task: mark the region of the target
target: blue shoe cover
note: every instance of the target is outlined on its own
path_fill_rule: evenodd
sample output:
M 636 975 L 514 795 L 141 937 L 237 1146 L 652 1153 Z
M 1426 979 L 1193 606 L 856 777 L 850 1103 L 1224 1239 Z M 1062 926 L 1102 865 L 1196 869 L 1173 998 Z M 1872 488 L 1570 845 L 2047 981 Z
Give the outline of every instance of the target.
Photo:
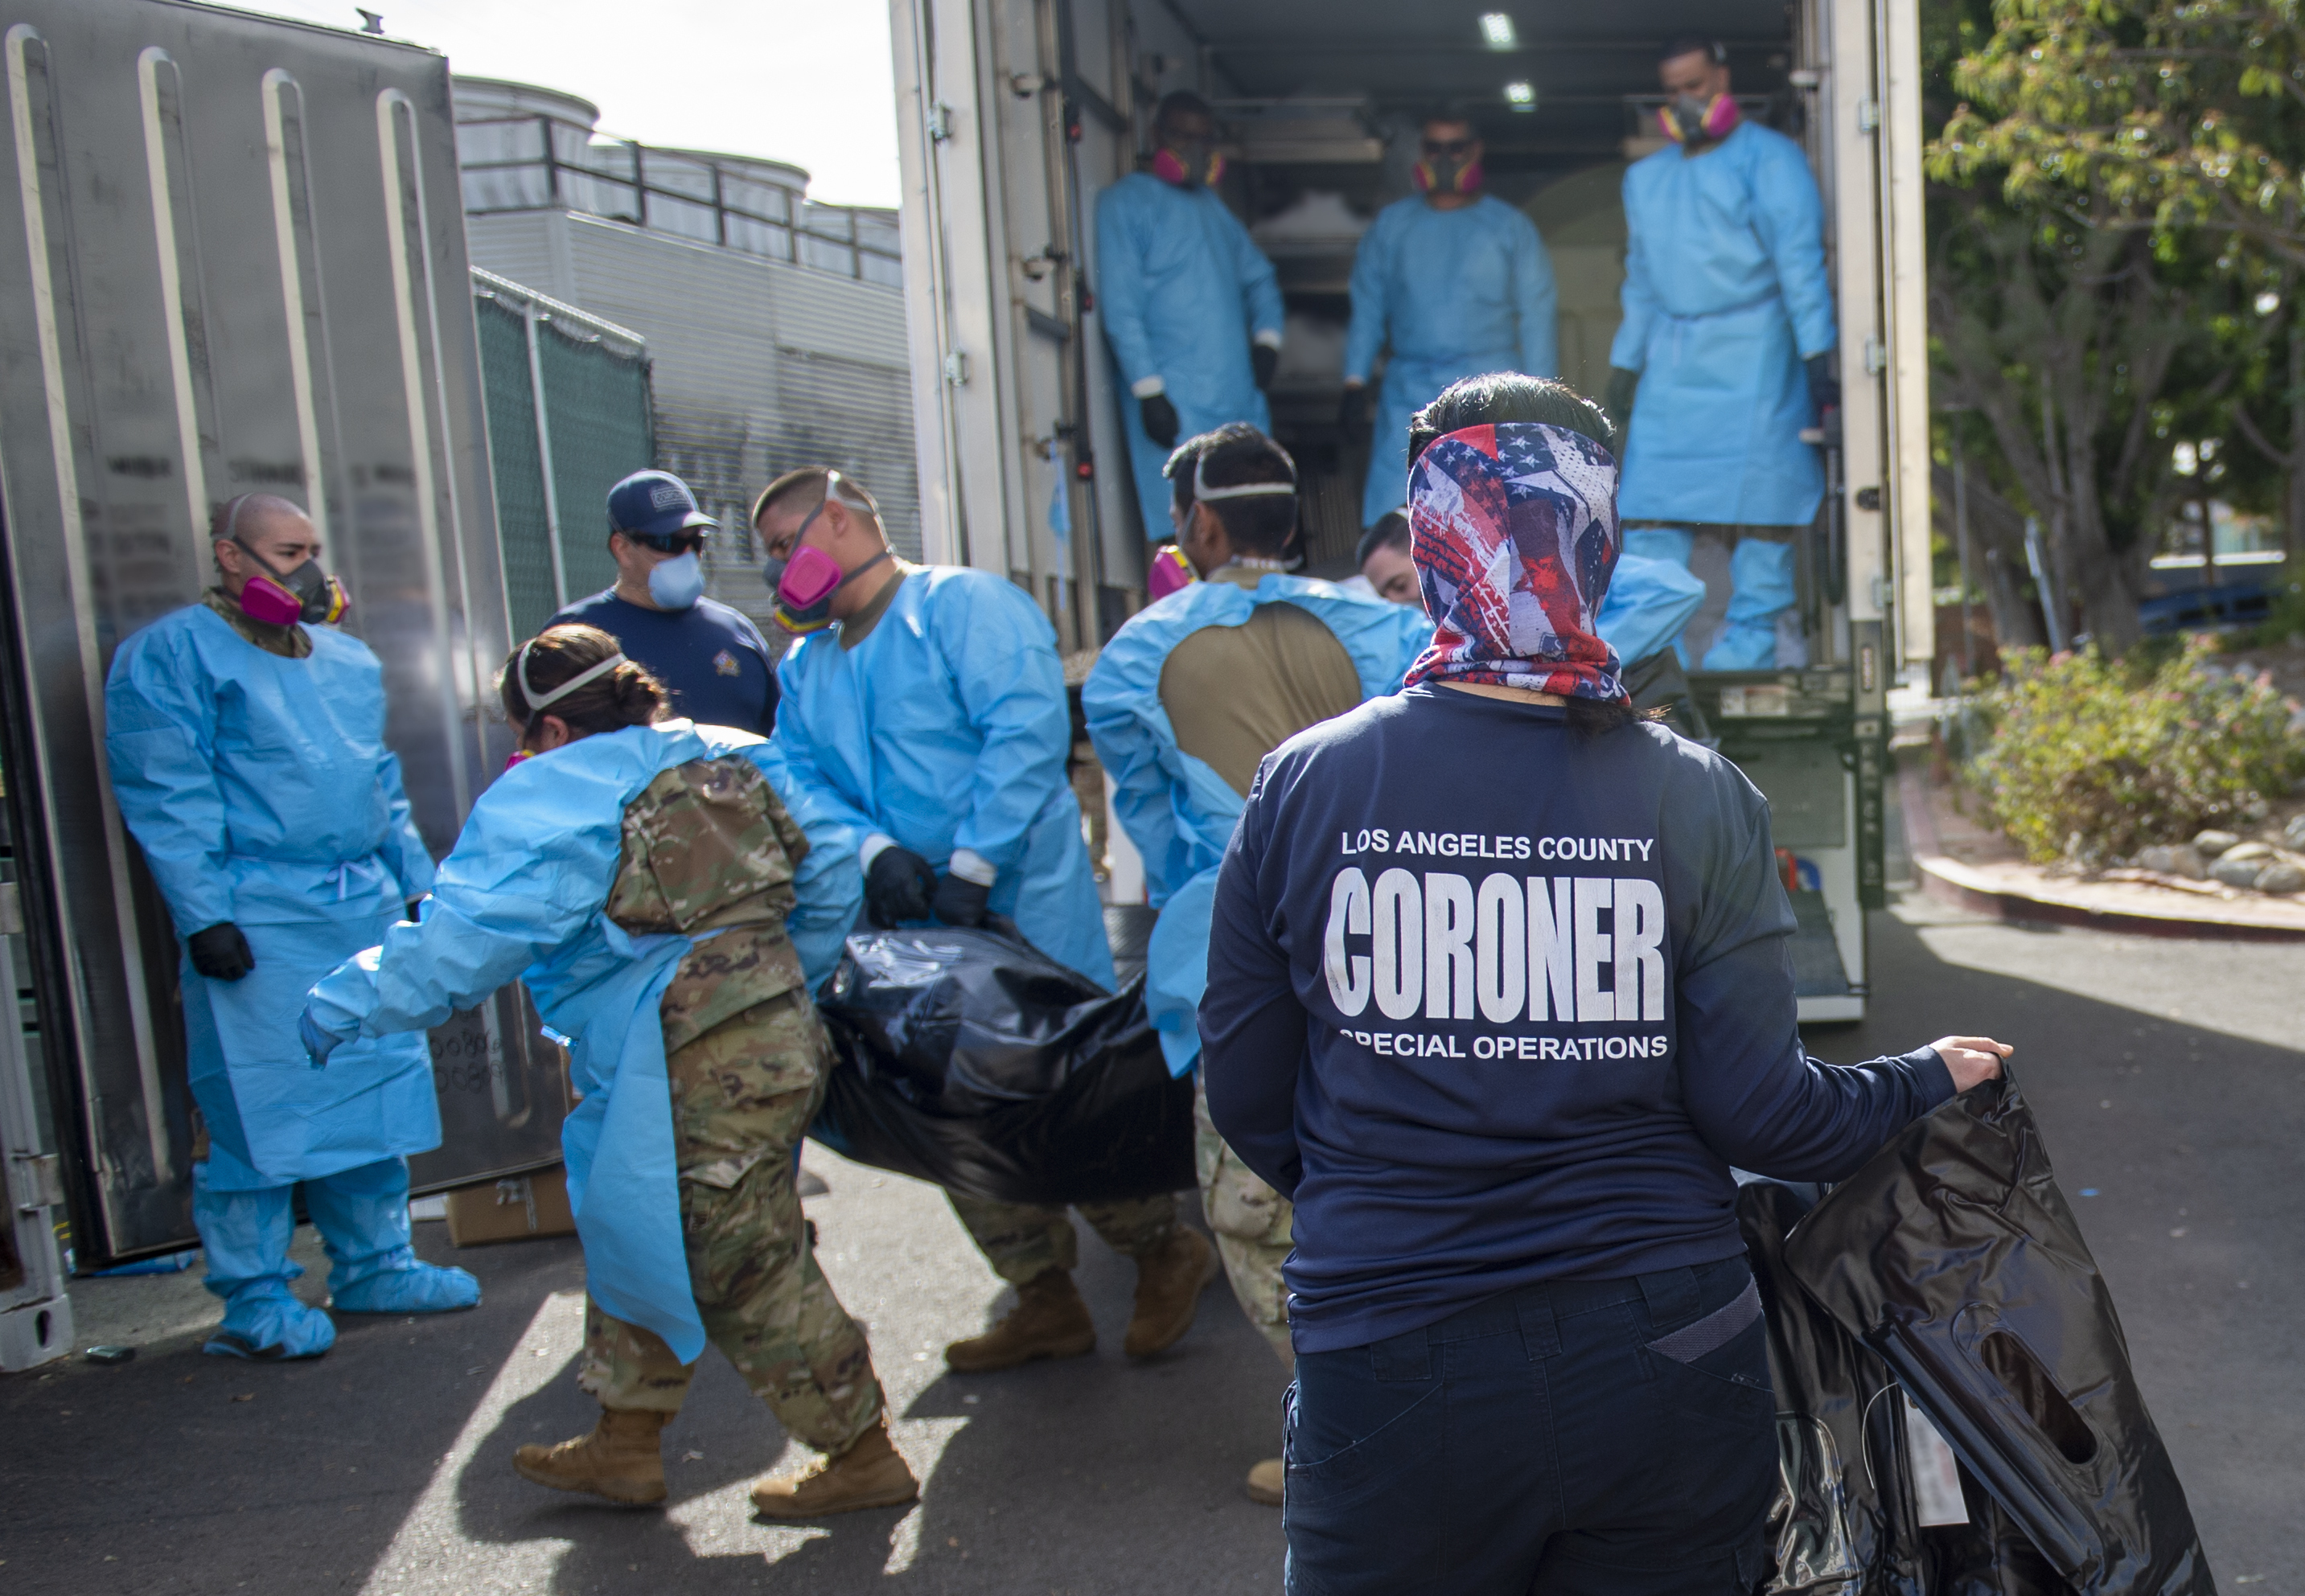
M 331 1349 L 336 1335 L 328 1314 L 301 1301 L 279 1280 L 263 1280 L 235 1291 L 228 1300 L 224 1322 L 202 1349 L 206 1354 L 260 1361 L 277 1361 L 317 1357 Z
M 360 1265 L 358 1278 L 343 1285 L 336 1282 L 346 1270 L 341 1265 L 331 1277 L 331 1304 L 337 1312 L 409 1314 L 454 1312 L 477 1306 L 481 1292 L 476 1278 L 460 1268 L 430 1265 L 416 1259 L 410 1248 L 403 1247 Z
M 1773 617 L 1764 623 L 1730 621 L 1720 628 L 1704 658 L 1702 668 L 1706 672 L 1757 671 L 1777 668 L 1777 629 Z
M 1779 667 L 1779 616 L 1796 604 L 1796 550 L 1792 546 L 1748 537 L 1740 540 L 1731 557 L 1732 594 L 1723 624 L 1705 654 L 1702 667 L 1708 672 L 1764 670 Z
M 1695 538 L 1689 531 L 1670 528 L 1629 528 L 1622 532 L 1621 553 L 1634 556 L 1668 561 L 1685 570 L 1688 568 Z
M 1618 650 L 1621 665 L 1629 666 L 1678 643 L 1682 631 L 1705 601 L 1705 584 L 1687 569 L 1686 560 L 1676 562 L 1634 554 L 1629 546 L 1619 560 L 1595 624 L 1601 639 Z

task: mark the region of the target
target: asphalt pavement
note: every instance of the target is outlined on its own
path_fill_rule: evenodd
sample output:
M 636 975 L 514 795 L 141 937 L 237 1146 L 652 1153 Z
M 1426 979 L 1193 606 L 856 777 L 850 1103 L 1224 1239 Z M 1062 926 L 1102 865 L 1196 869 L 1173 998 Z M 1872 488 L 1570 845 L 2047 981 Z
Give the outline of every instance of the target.
M 1094 1357 L 991 1376 L 950 1376 L 937 1355 L 945 1340 L 976 1331 L 1009 1300 L 932 1190 L 809 1150 L 807 1162 L 830 1190 L 809 1201 L 827 1272 L 869 1330 L 904 1448 L 926 1483 L 922 1504 L 789 1529 L 753 1521 L 744 1490 L 761 1473 L 804 1459 L 714 1353 L 666 1439 L 672 1501 L 660 1511 L 600 1507 L 525 1483 L 509 1467 L 515 1445 L 579 1433 L 596 1410 L 573 1383 L 582 1312 L 580 1254 L 569 1240 L 452 1250 L 438 1224 L 418 1227 L 420 1251 L 480 1274 L 487 1299 L 474 1312 L 431 1320 L 343 1318 L 336 1350 L 316 1363 L 259 1367 L 199 1355 L 200 1328 L 215 1315 L 193 1278 L 79 1283 L 82 1317 L 142 1346 L 136 1362 L 107 1369 L 76 1361 L 0 1382 L 0 1592 L 368 1592 L 387 1596 L 509 1592 L 1018 1593 L 1273 1592 L 1280 1586 L 1280 1515 L 1246 1501 L 1239 1481 L 1252 1462 L 1277 1451 L 1281 1370 L 1218 1284 L 1179 1346 L 1144 1365 L 1119 1354 L 1134 1274 L 1084 1230 L 1081 1281 L 1101 1331 Z M 2177 1463 L 2224 1589 L 2305 1596 L 2305 948 L 2012 928 L 1908 896 L 1872 921 L 1875 1007 L 1867 1024 L 1815 1031 L 1811 1050 L 1838 1061 L 1901 1050 L 1950 1032 L 1987 1032 L 2018 1046 L 2012 1064 L 2122 1314 L 2139 1380 Z

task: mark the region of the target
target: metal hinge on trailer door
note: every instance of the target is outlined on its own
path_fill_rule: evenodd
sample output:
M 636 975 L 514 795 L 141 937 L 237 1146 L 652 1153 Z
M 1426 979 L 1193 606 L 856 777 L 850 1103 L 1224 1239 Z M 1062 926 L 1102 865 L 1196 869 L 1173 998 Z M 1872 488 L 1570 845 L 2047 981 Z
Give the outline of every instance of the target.
M 944 378 L 948 386 L 956 387 L 965 386 L 969 379 L 969 363 L 966 351 L 954 351 L 946 357 L 943 365 Z
M 1880 108 L 1878 100 L 1869 96 L 1858 100 L 1857 108 L 1858 128 L 1860 133 L 1869 135 L 1877 132 L 1880 124 Z
M 20 1212 L 31 1215 L 46 1209 L 63 1205 L 64 1200 L 59 1157 L 52 1154 L 15 1154 L 11 1160 L 14 1167 L 13 1201 Z

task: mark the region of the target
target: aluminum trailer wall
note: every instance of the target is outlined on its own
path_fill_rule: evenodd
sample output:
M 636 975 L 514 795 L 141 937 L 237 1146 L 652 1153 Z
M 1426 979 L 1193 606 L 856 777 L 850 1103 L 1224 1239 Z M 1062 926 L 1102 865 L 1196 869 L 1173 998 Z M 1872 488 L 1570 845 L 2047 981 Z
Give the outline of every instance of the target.
M 193 1117 L 184 1074 L 174 932 L 110 794 L 101 754 L 103 676 L 122 638 L 195 597 L 210 576 L 205 530 L 213 505 L 241 491 L 268 488 L 305 501 L 358 605 L 348 624 L 383 658 L 391 704 L 387 726 L 426 842 L 442 853 L 509 743 L 485 708 L 509 631 L 497 546 L 445 60 L 433 53 L 372 38 L 167 0 L 8 0 L 0 9 L 9 199 L 0 201 L 0 500 L 7 552 L 0 645 L 10 834 L 23 903 L 42 1052 L 80 1262 L 166 1249 L 187 1240 Z M 513 989 L 434 1034 L 447 1142 L 418 1172 L 435 1185 L 550 1161 L 565 1103 L 557 1054 L 540 1042 L 523 998 Z

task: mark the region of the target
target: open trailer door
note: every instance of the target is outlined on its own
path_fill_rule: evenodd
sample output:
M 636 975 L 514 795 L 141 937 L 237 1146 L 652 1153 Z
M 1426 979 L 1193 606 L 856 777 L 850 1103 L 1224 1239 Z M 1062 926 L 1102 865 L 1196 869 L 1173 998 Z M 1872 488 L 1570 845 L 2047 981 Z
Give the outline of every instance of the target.
M 1897 657 L 1907 666 L 1927 666 L 1935 651 L 1926 242 L 1923 171 L 1922 70 L 1917 6 L 1875 0 L 1875 26 L 1882 95 L 1877 183 L 1883 195 L 1884 335 L 1889 352 L 1886 372 L 1890 527 L 1895 565 Z
M 1850 768 L 1856 894 L 1833 914 L 1854 987 L 1852 1001 L 1803 999 L 1804 1018 L 1861 1017 L 1865 990 L 1860 912 L 1886 906 L 1886 807 L 1890 727 L 1886 696 L 1909 662 L 1927 662 L 1933 651 L 1928 393 L 1918 30 L 1914 9 L 1882 0 L 1806 0 L 1798 14 L 1798 50 L 1815 106 L 1806 140 L 1824 191 L 1839 327 L 1843 406 L 1841 449 L 1830 455 L 1824 531 L 1830 598 L 1846 619 L 1833 641 L 1850 711 L 1843 751 Z
M 1841 480 L 1833 485 L 1848 528 L 1847 600 L 1860 699 L 1880 714 L 1901 662 L 1927 661 L 1933 653 L 1928 395 L 1919 43 L 1916 12 L 1885 0 L 1806 0 L 1801 19 L 1818 111 L 1807 142 L 1825 191 L 1840 326 L 1844 418 Z
M 1029 590 L 1050 615 L 1066 650 L 1097 647 L 1133 608 L 1144 566 L 1108 370 L 1093 318 L 1093 195 L 1129 166 L 1135 149 L 1131 87 L 1118 7 L 1057 0 L 890 0 L 904 197 L 901 215 L 925 557 L 999 572 Z
M 432 52 L 353 33 L 160 0 L 13 0 L 0 28 L 0 164 L 15 180 L 0 208 L 0 501 L 6 555 L 0 605 L 0 706 L 4 706 L 4 862 L 20 918 L 0 913 L 0 968 L 14 966 L 36 1018 L 27 1077 L 43 1144 L 9 1153 L 41 1159 L 38 1198 L 68 1197 L 72 1246 L 81 1267 L 186 1244 L 197 1130 L 187 1083 L 174 928 L 111 794 L 103 750 L 105 675 L 123 638 L 198 597 L 210 572 L 205 529 L 217 503 L 260 488 L 303 501 L 357 602 L 347 624 L 382 659 L 389 702 L 387 731 L 427 845 L 444 854 L 509 739 L 488 717 L 489 675 L 509 646 L 445 59 Z M 566 1100 L 558 1050 L 542 1043 L 524 994 L 514 986 L 432 1033 L 445 1143 L 413 1162 L 419 1187 L 452 1184 L 555 1161 Z

